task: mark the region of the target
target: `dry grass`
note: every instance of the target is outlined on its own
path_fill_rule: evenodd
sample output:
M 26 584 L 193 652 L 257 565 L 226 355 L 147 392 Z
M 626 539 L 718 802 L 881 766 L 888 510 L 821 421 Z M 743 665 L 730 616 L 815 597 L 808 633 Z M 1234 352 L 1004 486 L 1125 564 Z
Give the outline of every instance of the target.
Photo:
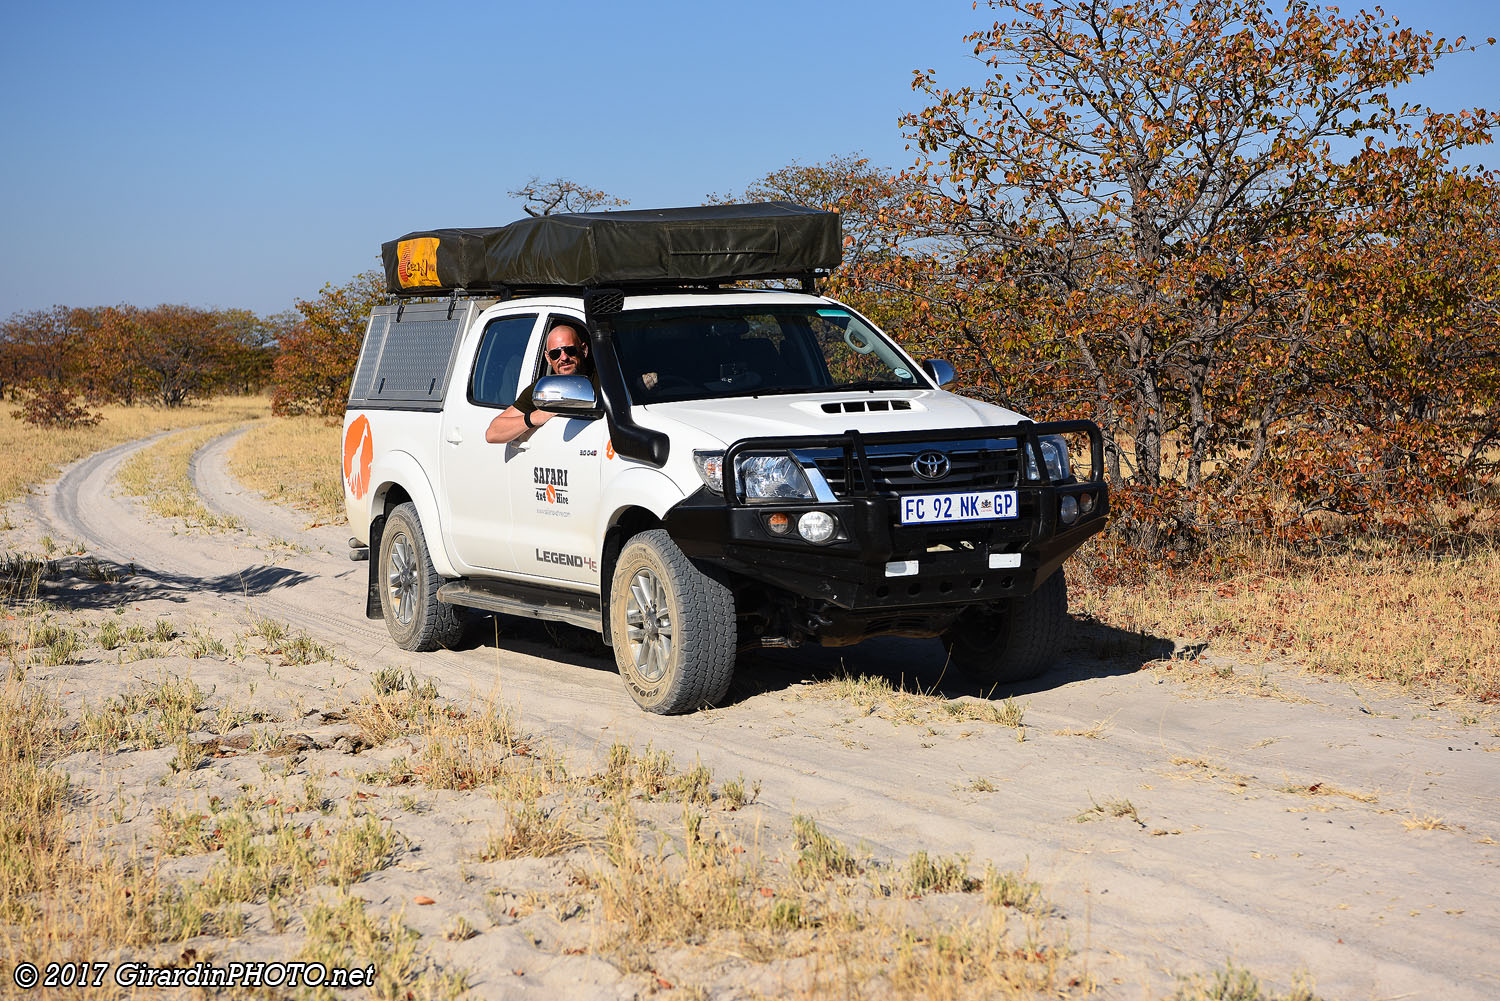
M 487 837 L 460 857 L 419 857 L 438 879 L 459 878 L 465 865 L 511 866 L 543 858 L 551 881 L 528 891 L 521 911 L 549 911 L 567 924 L 560 954 L 587 953 L 614 964 L 644 994 L 674 983 L 686 998 L 705 986 L 776 981 L 792 996 L 1057 997 L 1072 995 L 1069 952 L 1036 883 L 990 864 L 979 877 L 964 858 L 917 852 L 909 859 L 882 860 L 823 829 L 815 818 L 755 808 L 761 785 L 739 776 L 720 783 L 701 762 L 678 762 L 661 750 L 613 744 L 592 761 L 569 766 L 493 698 L 453 702 L 405 668 L 374 671 L 368 695 L 322 716 L 343 725 L 343 752 L 301 732 L 305 713 L 281 727 L 249 729 L 243 692 L 206 691 L 190 679 L 168 674 L 64 710 L 26 682 L 24 665 L 0 685 L 0 952 L 78 960 L 101 954 L 140 959 L 178 955 L 185 940 L 216 955 L 270 935 L 293 933 L 301 959 L 377 968 L 374 998 L 457 997 L 468 982 L 387 904 L 365 904 L 350 888 L 404 858 L 412 847 L 399 831 L 407 814 L 461 802 L 493 810 Z M 159 643 L 220 655 L 211 635 L 165 620 L 107 620 L 81 631 L 22 592 L 26 657 L 41 658 L 51 647 Z M 113 792 L 70 784 L 58 762 L 70 756 L 108 756 L 136 785 Z M 493 932 L 472 913 L 444 915 L 441 937 L 457 942 Z M 273 620 L 257 619 L 245 639 L 285 653 L 290 631 Z M 218 758 L 258 758 L 266 786 Z M 991 707 L 1019 727 L 1023 706 Z
M 1303 977 L 1295 977 L 1290 993 L 1269 993 L 1250 972 L 1230 962 L 1224 968 L 1205 975 L 1181 978 L 1177 989 L 1170 1001 L 1320 1001 Z
M 1142 583 L 1101 588 L 1088 586 L 1086 565 L 1071 576 L 1073 611 L 1122 630 L 1208 643 L 1210 649 L 1228 653 L 1250 652 L 1262 657 L 1285 656 L 1317 671 L 1402 684 L 1451 686 L 1465 695 L 1487 701 L 1500 700 L 1500 619 L 1492 597 L 1500 591 L 1500 548 L 1484 545 L 1461 557 L 1442 558 L 1374 545 L 1332 555 L 1302 558 L 1286 550 L 1248 548 L 1222 555 L 1222 571 L 1192 577 L 1160 575 Z
M 713 829 L 690 807 L 684 809 L 680 826 L 672 830 L 642 822 L 629 801 L 617 801 L 601 855 L 587 871 L 587 884 L 601 919 L 599 948 L 626 969 L 652 970 L 661 979 L 680 984 L 683 973 L 719 964 L 725 954 L 775 969 L 788 987 L 777 996 L 830 997 L 1025 998 L 1067 996 L 1066 978 L 1059 971 L 1068 953 L 1052 940 L 1036 886 L 1022 876 L 988 870 L 983 880 L 969 877 L 964 860 L 916 855 L 903 867 L 856 865 L 839 844 L 803 818 L 794 842 L 806 846 L 789 866 L 740 841 L 725 828 Z M 655 846 L 644 837 L 654 830 Z
M 1122 798 L 1108 799 L 1101 803 L 1091 797 L 1091 807 L 1076 816 L 1075 821 L 1081 823 L 1104 818 L 1127 819 L 1145 828 L 1145 824 L 1141 819 L 1136 808 L 1128 799 Z
M 738 819 L 759 793 L 740 778 L 719 784 L 701 763 L 681 768 L 666 752 L 616 743 L 604 750 L 597 768 L 570 771 L 494 705 L 447 706 L 410 674 L 388 669 L 372 678 L 374 691 L 346 716 L 372 738 L 412 740 L 417 750 L 369 780 L 441 788 L 485 788 L 496 800 L 497 820 L 476 858 L 492 863 L 527 857 L 561 857 L 569 863 L 567 884 L 534 894 L 525 908 L 594 916 L 586 950 L 610 960 L 628 974 L 642 974 L 692 995 L 694 979 L 710 975 L 729 956 L 755 967 L 775 969 L 796 996 L 924 996 L 954 998 L 1056 996 L 1068 993 L 1059 969 L 1069 955 L 1050 932 L 1050 912 L 1035 881 L 989 864 L 981 878 L 970 875 L 967 860 L 919 852 L 902 864 L 862 859 L 808 816 L 794 816 L 789 830 L 767 830 L 761 817 Z M 451 760 L 460 747 L 468 764 L 461 777 L 436 763 Z M 454 923 L 443 934 L 463 939 L 473 931 Z
M 1379 801 L 1378 794 L 1345 789 L 1328 782 L 1316 782 L 1308 784 L 1286 784 L 1276 787 L 1280 792 L 1309 797 L 1340 797 L 1363 803 L 1375 803 Z
M 592 916 L 585 946 L 566 951 L 599 954 L 631 977 L 685 987 L 698 977 L 775 975 L 797 996 L 1056 997 L 1072 993 L 1063 968 L 1068 959 L 1036 882 L 990 865 L 976 878 L 965 859 L 917 853 L 900 863 L 859 857 L 803 815 L 782 830 L 769 829 L 742 777 L 720 785 L 701 763 L 681 768 L 664 752 L 616 744 L 605 750 L 597 768 L 569 771 L 493 701 L 453 707 L 408 672 L 378 672 L 371 696 L 342 714 L 373 736 L 411 741 L 414 751 L 405 782 L 490 796 L 502 821 L 477 856 L 496 864 L 523 857 L 561 857 L 556 885 L 532 893 L 526 908 Z M 80 958 L 104 952 L 140 957 L 204 935 L 202 949 L 254 932 L 245 915 L 264 913 L 275 931 L 296 930 L 303 959 L 377 968 L 376 998 L 456 997 L 466 989 L 466 975 L 434 960 L 421 937 L 388 910 L 378 914 L 349 888 L 402 856 L 408 845 L 392 823 L 366 809 L 360 782 L 337 813 L 314 777 L 272 793 L 247 784 L 236 797 L 158 806 L 149 814 L 146 843 L 109 845 L 107 820 L 77 816 L 88 790 L 74 790 L 53 763 L 78 749 L 163 746 L 213 725 L 214 713 L 192 682 L 171 678 L 124 693 L 73 726 L 57 705 L 14 676 L 0 690 L 0 947 L 6 954 Z M 456 914 L 444 923 L 443 937 L 460 942 L 482 932 Z M 743 966 L 723 974 L 726 955 Z
M 225 397 L 197 405 L 169 410 L 162 408 L 110 406 L 100 408 L 105 420 L 97 426 L 67 430 L 32 427 L 12 417 L 9 407 L 0 408 L 0 504 L 24 493 L 31 487 L 53 478 L 62 466 L 108 447 L 166 430 L 219 422 L 251 420 L 269 414 L 269 400 L 260 397 L 243 398 Z
M 247 432 L 231 448 L 229 459 L 232 471 L 241 481 L 273 502 L 308 513 L 311 519 L 310 526 L 342 523 L 345 519 L 343 487 L 340 468 L 341 428 L 338 423 L 319 417 L 278 417 Z
M 244 420 L 230 420 L 211 423 L 176 433 L 136 453 L 119 469 L 118 482 L 125 491 L 143 499 L 149 510 L 161 517 L 180 520 L 188 527 L 210 530 L 233 530 L 241 527 L 234 518 L 217 513 L 204 506 L 190 478 L 190 463 L 194 454 L 212 439 L 233 429 Z
M 146 951 L 200 935 L 235 936 L 244 929 L 244 905 L 261 903 L 276 911 L 277 902 L 305 899 L 322 885 L 343 890 L 370 872 L 389 866 L 405 845 L 392 826 L 351 807 L 343 817 L 307 821 L 280 807 L 276 798 L 247 794 L 231 807 L 214 796 L 206 810 L 176 806 L 156 811 L 156 835 L 149 843 L 108 848 L 99 836 L 106 819 L 77 814 L 86 790 L 75 790 L 53 762 L 90 744 L 91 733 L 65 726 L 66 714 L 48 698 L 13 675 L 0 688 L 0 952 L 77 960 L 121 949 Z M 153 705 L 172 726 L 191 725 L 195 689 L 165 682 L 151 692 L 125 698 L 131 706 Z M 367 958 L 393 960 L 381 977 L 394 977 L 376 996 L 398 998 L 397 985 L 413 981 L 396 945 L 402 934 L 384 932 L 360 942 Z M 336 950 L 340 937 L 361 926 L 352 913 L 343 927 L 331 927 L 320 921 L 315 907 L 304 919 L 308 927 L 307 951 L 325 955 Z M 161 859 L 204 855 L 213 860 L 205 872 L 184 881 L 165 876 Z M 423 996 L 453 996 L 457 990 L 433 990 Z
M 991 723 L 1016 729 L 1018 739 L 1024 739 L 1024 705 L 1007 698 L 1000 702 L 969 698 L 951 699 L 935 692 L 909 686 L 904 680 L 898 684 L 883 676 L 843 674 L 839 676 L 802 685 L 796 690 L 801 697 L 842 701 L 849 704 L 861 714 L 913 725 L 925 725 L 946 721 L 974 721 Z
M 1088 727 L 1072 729 L 1061 729 L 1053 731 L 1054 736 L 1077 736 L 1092 739 L 1103 739 L 1111 728 L 1113 723 L 1114 713 L 1108 717 L 1096 721 Z

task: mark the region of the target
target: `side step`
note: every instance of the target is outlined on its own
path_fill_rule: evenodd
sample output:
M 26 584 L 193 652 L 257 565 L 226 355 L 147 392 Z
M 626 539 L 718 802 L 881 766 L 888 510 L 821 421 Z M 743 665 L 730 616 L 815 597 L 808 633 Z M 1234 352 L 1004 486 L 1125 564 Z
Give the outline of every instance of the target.
M 580 592 L 573 592 L 508 581 L 463 579 L 442 584 L 437 593 L 437 599 L 442 602 L 510 615 L 562 622 L 599 632 L 604 629 L 599 596 Z

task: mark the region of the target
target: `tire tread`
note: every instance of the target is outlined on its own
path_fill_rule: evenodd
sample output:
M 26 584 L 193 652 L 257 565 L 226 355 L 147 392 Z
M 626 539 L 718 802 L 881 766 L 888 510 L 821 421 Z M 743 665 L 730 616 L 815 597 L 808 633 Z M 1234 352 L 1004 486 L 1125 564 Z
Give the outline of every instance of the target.
M 1059 568 L 1030 595 L 1008 601 L 999 614 L 991 614 L 984 620 L 996 629 L 992 644 L 974 644 L 971 638 L 974 627 L 959 623 L 944 634 L 944 643 L 955 666 L 984 684 L 1008 684 L 1036 678 L 1053 666 L 1066 641 L 1072 623 L 1067 613 L 1068 601 L 1065 577 Z
M 463 630 L 463 624 L 456 607 L 438 600 L 437 593 L 445 579 L 434 569 L 419 516 L 413 503 L 405 502 L 393 509 L 387 519 L 380 552 L 381 607 L 390 633 L 402 649 L 418 652 L 426 652 L 457 645 Z M 394 539 L 399 524 L 413 541 L 423 585 L 414 618 L 414 629 L 410 636 L 402 638 L 394 621 L 394 612 L 388 605 L 389 590 L 386 584 L 386 539 Z
M 737 623 L 732 592 L 727 586 L 700 570 L 677 546 L 665 530 L 653 529 L 634 535 L 621 550 L 612 591 L 622 603 L 629 584 L 619 568 L 628 568 L 634 561 L 630 550 L 645 545 L 672 576 L 681 621 L 673 625 L 678 644 L 677 658 L 680 668 L 674 672 L 668 690 L 658 703 L 641 707 L 660 714 L 682 714 L 722 701 L 732 680 L 737 652 Z M 625 660 L 629 655 L 629 643 L 622 634 L 614 639 L 615 656 L 623 674 Z

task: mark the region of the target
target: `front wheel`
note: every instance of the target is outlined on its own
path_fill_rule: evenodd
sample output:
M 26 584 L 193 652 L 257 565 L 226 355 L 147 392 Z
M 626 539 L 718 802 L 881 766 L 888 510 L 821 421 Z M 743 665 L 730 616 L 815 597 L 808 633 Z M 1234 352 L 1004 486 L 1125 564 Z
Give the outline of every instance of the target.
M 979 683 L 987 685 L 1009 684 L 1035 678 L 1052 667 L 1064 646 L 1071 621 L 1067 613 L 1067 591 L 1063 572 L 1059 568 L 1032 595 L 1010 599 L 988 608 L 970 608 L 942 635 L 951 663 Z
M 733 596 L 728 587 L 698 569 L 662 529 L 636 534 L 622 548 L 612 577 L 609 614 L 617 667 L 632 697 L 644 710 L 661 714 L 679 714 L 720 702 L 729 688 L 736 655 L 736 620 Z
M 400 648 L 412 651 L 428 651 L 456 645 L 463 628 L 455 607 L 438 601 L 437 592 L 443 580 L 433 568 L 415 505 L 408 502 L 397 506 L 388 516 L 380 540 L 379 563 L 383 615 L 390 634 Z

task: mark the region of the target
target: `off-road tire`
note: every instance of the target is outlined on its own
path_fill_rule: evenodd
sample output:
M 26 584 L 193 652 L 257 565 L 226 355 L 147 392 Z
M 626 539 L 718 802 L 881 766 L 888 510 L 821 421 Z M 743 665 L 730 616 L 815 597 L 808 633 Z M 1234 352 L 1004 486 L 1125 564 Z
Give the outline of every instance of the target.
M 433 567 L 415 504 L 408 502 L 398 506 L 388 515 L 380 540 L 378 576 L 383 616 L 390 634 L 400 648 L 411 651 L 428 651 L 456 645 L 462 632 L 462 622 L 455 606 L 438 601 L 437 592 L 444 580 Z
M 1067 611 L 1067 591 L 1063 573 L 1059 568 L 1031 595 L 1006 600 L 991 608 L 968 609 L 942 636 L 952 664 L 982 686 L 1006 685 L 1038 677 L 1052 667 L 1062 650 L 1071 624 Z
M 646 711 L 665 715 L 689 712 L 722 701 L 732 678 L 736 653 L 736 620 L 733 597 L 729 588 L 694 565 L 663 530 L 655 529 L 634 535 L 621 549 L 612 578 L 609 611 L 615 661 L 631 697 Z M 667 642 L 662 644 L 661 625 L 671 632 Z

